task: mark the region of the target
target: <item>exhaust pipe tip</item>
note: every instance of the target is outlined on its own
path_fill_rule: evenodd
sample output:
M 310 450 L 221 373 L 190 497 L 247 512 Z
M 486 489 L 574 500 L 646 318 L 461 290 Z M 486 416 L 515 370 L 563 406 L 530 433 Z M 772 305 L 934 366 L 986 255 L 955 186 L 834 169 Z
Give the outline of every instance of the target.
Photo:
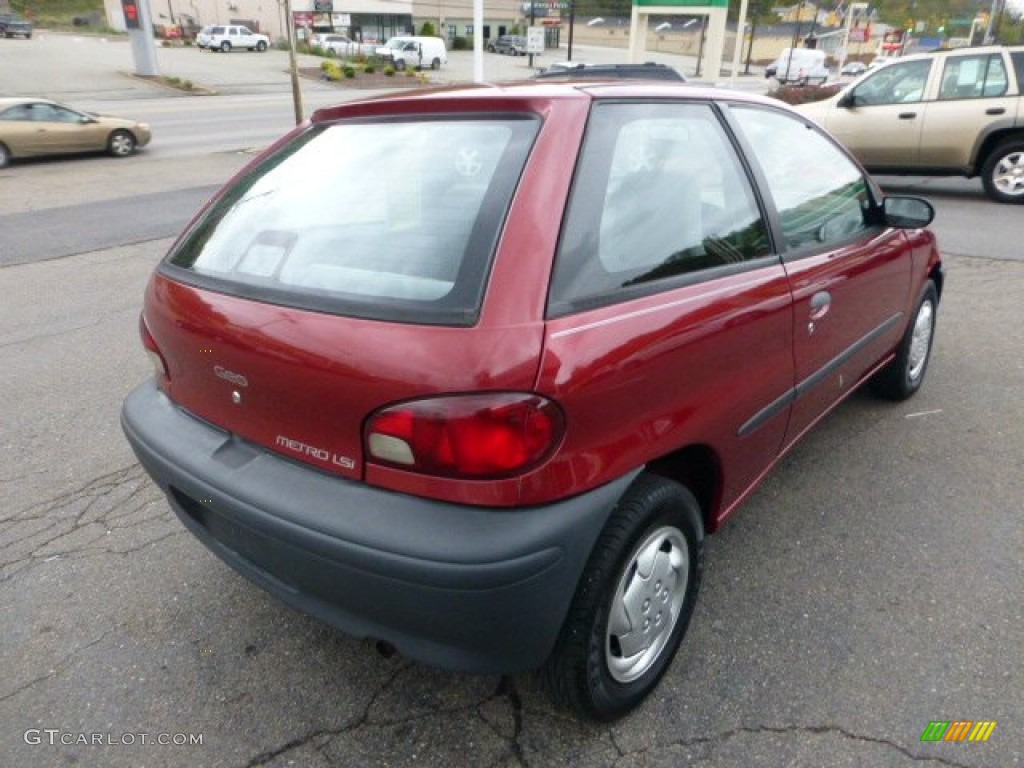
M 382 640 L 374 640 L 374 648 L 381 657 L 385 659 L 389 659 L 397 654 L 397 649 L 389 642 Z

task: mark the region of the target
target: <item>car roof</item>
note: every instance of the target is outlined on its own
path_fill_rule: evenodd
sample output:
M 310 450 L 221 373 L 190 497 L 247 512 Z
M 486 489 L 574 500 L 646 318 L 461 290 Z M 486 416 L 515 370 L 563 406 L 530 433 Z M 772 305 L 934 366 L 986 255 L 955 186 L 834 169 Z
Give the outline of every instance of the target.
M 0 109 L 18 105 L 32 103 L 49 104 L 59 106 L 63 106 L 58 102 L 43 98 L 27 97 L 0 97 Z
M 605 78 L 616 79 L 623 78 L 685 81 L 685 77 L 675 69 L 664 64 L 652 62 L 629 64 L 577 64 L 573 62 L 557 63 L 547 70 L 533 75 L 536 79 L 573 78 Z
M 786 107 L 781 102 L 761 95 L 735 90 L 696 85 L 679 81 L 655 80 L 626 80 L 609 78 L 578 81 L 553 79 L 534 79 L 502 82 L 443 86 L 384 94 L 320 109 L 311 116 L 311 122 L 326 122 L 356 116 L 391 115 L 396 113 L 425 114 L 450 107 L 451 111 L 475 111 L 538 112 L 554 102 L 575 100 L 589 102 L 607 99 L 684 99 L 697 101 L 724 100 Z

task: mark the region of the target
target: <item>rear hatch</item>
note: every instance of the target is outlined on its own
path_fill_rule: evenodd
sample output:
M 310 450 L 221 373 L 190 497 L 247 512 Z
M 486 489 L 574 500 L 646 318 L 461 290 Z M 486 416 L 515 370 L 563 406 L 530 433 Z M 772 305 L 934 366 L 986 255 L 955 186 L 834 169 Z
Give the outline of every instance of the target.
M 147 294 L 144 321 L 168 369 L 164 389 L 177 404 L 215 426 L 290 457 L 354 479 L 364 476 L 362 434 L 365 418 L 384 405 L 438 393 L 530 389 L 536 370 L 542 336 L 540 325 L 490 329 L 479 324 L 483 295 L 501 228 L 540 121 L 535 116 L 463 116 L 352 121 L 313 126 L 227 188 L 180 239 L 154 277 Z

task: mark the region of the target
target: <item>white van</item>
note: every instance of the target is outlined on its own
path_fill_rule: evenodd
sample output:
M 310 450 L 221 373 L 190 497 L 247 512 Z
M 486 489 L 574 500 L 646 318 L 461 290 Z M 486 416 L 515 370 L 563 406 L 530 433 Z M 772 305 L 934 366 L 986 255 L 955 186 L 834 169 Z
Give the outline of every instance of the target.
M 831 74 L 825 64 L 826 56 L 825 52 L 817 49 L 795 48 L 786 47 L 781 53 L 774 63 L 768 68 L 774 68 L 774 77 L 782 84 L 792 83 L 803 84 L 811 83 L 824 84 Z
M 392 61 L 396 69 L 403 70 L 408 66 L 417 69 L 428 68 L 436 70 L 443 64 L 447 63 L 447 52 L 444 40 L 438 37 L 408 36 L 390 38 L 385 45 L 376 49 L 376 54 Z

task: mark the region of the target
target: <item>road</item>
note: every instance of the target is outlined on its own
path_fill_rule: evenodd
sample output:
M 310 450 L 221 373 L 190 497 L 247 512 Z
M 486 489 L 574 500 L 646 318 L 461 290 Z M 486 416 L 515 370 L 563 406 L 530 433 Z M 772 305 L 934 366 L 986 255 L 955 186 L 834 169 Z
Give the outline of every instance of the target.
M 136 334 L 142 288 L 174 232 L 209 192 L 248 161 L 249 136 L 227 149 L 151 150 L 123 161 L 101 158 L 16 165 L 0 176 L 0 343 L 0 762 L 5 766 L 444 766 L 727 767 L 960 766 L 1002 768 L 1023 765 L 1024 573 L 1024 429 L 1018 406 L 1024 396 L 1024 266 L 1013 248 L 1018 210 L 986 202 L 972 183 L 885 179 L 890 189 L 927 191 L 940 212 L 936 225 L 950 258 L 934 358 L 924 389 L 910 402 L 894 406 L 858 393 L 799 445 L 709 546 L 704 587 L 690 633 L 660 689 L 637 713 L 613 725 L 592 725 L 553 711 L 529 675 L 510 679 L 448 675 L 387 657 L 281 605 L 223 565 L 182 529 L 133 459 L 117 423 L 121 399 L 151 371 Z M 996 720 L 997 726 L 987 744 L 921 743 L 930 720 Z M 215 100 L 268 96 L 258 93 L 178 100 L 193 116 L 180 130 L 202 136 L 229 112 Z M 180 119 L 159 97 L 125 101 L 119 112 L 147 111 Z

